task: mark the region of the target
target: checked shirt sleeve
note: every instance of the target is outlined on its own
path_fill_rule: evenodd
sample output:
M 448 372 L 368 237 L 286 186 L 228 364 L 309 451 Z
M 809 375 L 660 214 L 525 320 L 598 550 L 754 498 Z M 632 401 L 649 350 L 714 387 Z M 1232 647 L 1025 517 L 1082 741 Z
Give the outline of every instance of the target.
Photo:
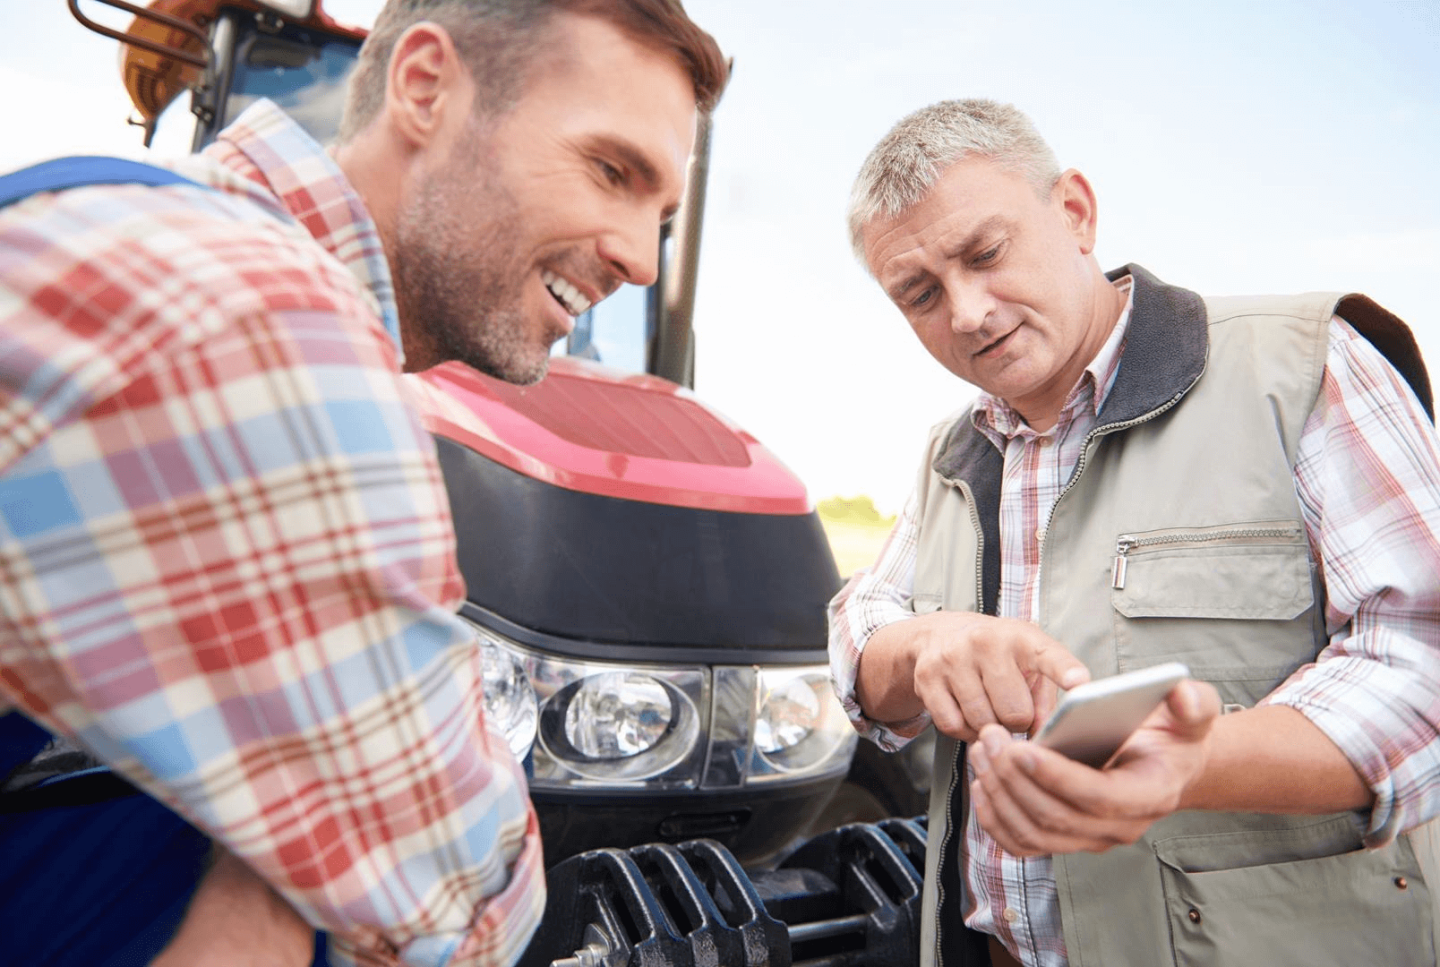
M 1320 397 L 1300 440 L 1295 479 L 1311 542 L 1321 566 L 1327 593 L 1325 617 L 1329 642 L 1314 664 L 1302 669 L 1266 700 L 1299 709 L 1340 747 L 1376 795 L 1366 840 L 1375 846 L 1440 814 L 1440 623 L 1440 453 L 1433 428 L 1400 376 L 1366 340 L 1338 318 L 1333 324 Z
M 921 733 L 930 722 L 926 712 L 903 723 L 881 723 L 866 716 L 855 695 L 855 684 L 864 647 L 875 632 L 889 624 L 915 617 L 908 604 L 913 588 L 917 551 L 918 527 L 916 496 L 911 495 L 873 567 L 854 574 L 829 605 L 829 654 L 832 681 L 838 698 L 857 731 L 890 752 L 897 750 Z
M 306 237 L 244 203 L 197 188 L 80 189 L 20 203 L 0 216 L 0 706 L 15 704 L 52 729 L 69 735 L 243 858 L 312 922 L 332 932 L 334 963 L 504 966 L 517 960 L 540 918 L 544 894 L 538 827 L 520 771 L 502 740 L 484 729 L 481 660 L 467 626 L 453 614 L 463 596 L 446 496 L 434 453 L 397 371 L 395 350 L 353 276 Z

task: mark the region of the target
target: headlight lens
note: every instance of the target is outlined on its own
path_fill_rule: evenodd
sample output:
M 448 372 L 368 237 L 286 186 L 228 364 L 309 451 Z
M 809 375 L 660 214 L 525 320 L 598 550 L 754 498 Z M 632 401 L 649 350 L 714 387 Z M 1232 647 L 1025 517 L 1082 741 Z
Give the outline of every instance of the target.
M 545 701 L 541 713 L 540 745 L 553 766 L 592 781 L 634 781 L 653 778 L 669 771 L 702 749 L 697 742 L 702 727 L 695 703 L 683 690 L 655 675 L 637 671 L 600 671 L 583 677 L 558 690 Z M 693 781 L 693 773 L 689 776 L 676 775 L 669 778 Z M 537 779 L 542 774 L 537 760 Z
M 620 672 L 608 672 L 583 679 L 570 697 L 565 711 L 564 734 L 571 745 L 582 754 L 593 759 L 620 759 L 637 755 L 654 747 L 664 736 L 677 717 L 676 703 L 661 683 L 648 675 Z
M 525 669 L 513 654 L 502 647 L 496 639 L 482 631 L 479 635 L 482 659 L 485 714 L 490 727 L 503 733 L 516 760 L 523 760 L 530 752 L 536 737 L 538 715 L 537 698 Z
M 765 754 L 780 753 L 797 745 L 811 735 L 820 721 L 822 710 L 822 696 L 818 695 L 810 680 L 805 678 L 790 678 L 781 682 L 765 696 L 756 722 L 755 735 L 756 749 Z
M 774 668 L 760 669 L 758 688 L 761 698 L 755 725 L 755 755 L 751 763 L 750 782 L 761 782 L 793 776 L 797 773 L 820 774 L 848 767 L 857 738 L 830 686 L 828 671 L 822 667 L 794 669 Z

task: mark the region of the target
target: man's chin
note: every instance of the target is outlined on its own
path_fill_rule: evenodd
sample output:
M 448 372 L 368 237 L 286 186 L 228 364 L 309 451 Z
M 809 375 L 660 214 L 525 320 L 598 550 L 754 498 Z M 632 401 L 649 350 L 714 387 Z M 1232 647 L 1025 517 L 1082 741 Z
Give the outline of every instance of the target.
M 516 385 L 525 386 L 533 385 L 543 380 L 548 373 L 549 362 L 548 357 L 537 365 L 523 371 L 507 381 Z
M 518 359 L 496 360 L 489 358 L 474 358 L 465 360 L 467 364 L 487 375 L 508 383 L 520 386 L 534 385 L 542 380 L 548 373 L 549 359 L 548 354 L 534 359 Z

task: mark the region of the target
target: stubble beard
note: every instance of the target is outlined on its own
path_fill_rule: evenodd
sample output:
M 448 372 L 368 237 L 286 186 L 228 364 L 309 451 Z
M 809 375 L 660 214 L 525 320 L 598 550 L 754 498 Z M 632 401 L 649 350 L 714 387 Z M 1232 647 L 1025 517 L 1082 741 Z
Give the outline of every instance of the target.
M 433 351 L 432 364 L 456 359 L 486 374 L 511 383 L 529 386 L 543 378 L 548 370 L 549 348 L 530 337 L 523 307 L 523 288 L 531 267 L 519 253 L 521 218 L 513 196 L 485 172 L 483 160 L 478 170 L 464 170 L 454 161 L 420 185 L 413 202 L 397 214 L 395 251 L 392 261 L 397 302 L 403 326 L 416 327 L 423 343 Z M 462 213 L 488 212 L 483 224 L 467 223 Z M 479 158 L 479 152 L 461 150 L 457 156 Z

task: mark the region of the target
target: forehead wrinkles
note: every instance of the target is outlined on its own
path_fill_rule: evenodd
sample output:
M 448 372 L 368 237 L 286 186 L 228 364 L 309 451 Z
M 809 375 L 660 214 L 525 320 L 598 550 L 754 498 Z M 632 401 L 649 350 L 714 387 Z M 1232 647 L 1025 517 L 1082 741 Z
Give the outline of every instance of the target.
M 876 270 L 876 278 L 888 292 L 922 269 L 936 265 L 973 234 L 969 227 L 963 210 L 944 212 L 933 209 L 924 212 L 917 207 L 880 226 L 880 232 L 871 243 L 871 264 Z

